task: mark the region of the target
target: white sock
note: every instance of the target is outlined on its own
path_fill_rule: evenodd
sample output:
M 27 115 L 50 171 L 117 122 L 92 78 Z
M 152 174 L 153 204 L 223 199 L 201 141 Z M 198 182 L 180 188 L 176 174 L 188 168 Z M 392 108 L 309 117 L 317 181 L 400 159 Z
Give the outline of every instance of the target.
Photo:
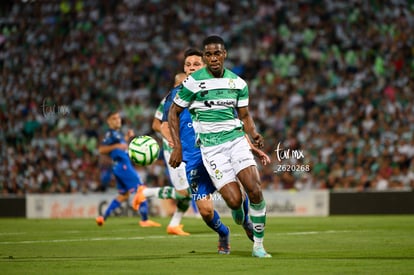
M 256 248 L 260 248 L 263 247 L 263 238 L 259 238 L 255 236 L 253 237 L 254 241 L 254 245 L 253 246 L 256 250 Z
M 169 224 L 169 226 L 174 227 L 179 226 L 182 218 L 184 214 L 183 212 L 177 209 L 174 213 Z
M 157 197 L 160 189 L 160 187 L 155 187 L 157 188 L 145 188 L 143 192 L 143 193 L 146 198 L 153 197 Z

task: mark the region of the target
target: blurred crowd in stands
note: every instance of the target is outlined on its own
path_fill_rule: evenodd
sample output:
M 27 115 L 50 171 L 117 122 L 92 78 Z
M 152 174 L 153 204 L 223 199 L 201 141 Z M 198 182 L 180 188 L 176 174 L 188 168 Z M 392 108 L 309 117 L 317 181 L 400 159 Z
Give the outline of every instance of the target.
M 414 1 L 305 0 L 301 1 L 261 0 L 203 0 L 197 1 L 131 0 L 5 1 L 0 3 L 0 183 L 1 194 L 92 192 L 104 191 L 115 183 L 110 171 L 111 161 L 97 154 L 97 147 L 105 130 L 105 116 L 109 110 L 122 110 L 124 129 L 133 128 L 137 134 L 153 134 L 151 124 L 156 106 L 171 87 L 174 74 L 181 70 L 183 51 L 190 47 L 199 47 L 203 38 L 211 34 L 219 34 L 227 43 L 228 55 L 227 66 L 248 81 L 250 89 L 250 110 L 266 142 L 265 150 L 271 157 L 273 164 L 260 168 L 264 189 L 286 189 L 307 190 L 311 189 L 350 190 L 411 190 L 414 186 L 414 38 Z M 169 184 L 161 159 L 157 164 L 139 170 L 145 182 L 151 185 Z

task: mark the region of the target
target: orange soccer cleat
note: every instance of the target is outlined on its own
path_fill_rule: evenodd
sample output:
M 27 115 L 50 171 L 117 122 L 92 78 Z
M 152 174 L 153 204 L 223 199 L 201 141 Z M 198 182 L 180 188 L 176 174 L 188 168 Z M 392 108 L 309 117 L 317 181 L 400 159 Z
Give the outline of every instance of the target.
M 103 216 L 99 216 L 96 218 L 96 222 L 98 226 L 102 226 L 103 225 L 105 221 Z
M 142 221 L 142 219 L 139 223 L 140 226 L 143 227 L 161 227 L 161 224 L 158 223 L 151 220 Z
M 146 188 L 146 186 L 142 185 L 140 186 L 139 186 L 137 191 L 132 201 L 132 206 L 134 210 L 138 210 L 140 204 L 146 200 L 146 198 L 143 193 L 143 192 Z
M 188 236 L 190 235 L 190 233 L 183 231 L 183 225 L 179 224 L 181 225 L 175 226 L 168 226 L 167 229 L 167 233 L 171 235 Z

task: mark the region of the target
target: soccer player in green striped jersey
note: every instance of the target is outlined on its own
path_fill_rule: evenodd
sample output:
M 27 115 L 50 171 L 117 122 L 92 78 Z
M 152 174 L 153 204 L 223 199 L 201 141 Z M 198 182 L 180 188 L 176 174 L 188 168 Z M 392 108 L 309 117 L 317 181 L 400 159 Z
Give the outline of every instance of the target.
M 263 147 L 263 138 L 257 131 L 253 119 L 248 111 L 249 93 L 247 84 L 243 79 L 224 67 L 224 62 L 227 55 L 223 39 L 218 36 L 209 36 L 203 42 L 203 57 L 206 67 L 199 70 L 190 75 L 183 83 L 170 108 L 169 117 L 169 123 L 171 135 L 174 145 L 169 164 L 173 167 L 178 167 L 182 161 L 182 150 L 179 131 L 180 114 L 184 108 L 189 108 L 197 138 L 197 142 L 200 147 L 204 164 L 215 186 L 232 210 L 233 218 L 237 224 L 244 223 L 243 197 L 236 178 L 238 178 L 246 191 L 250 200 L 249 211 L 253 224 L 254 242 L 252 256 L 262 258 L 271 258 L 270 254 L 265 251 L 263 244 L 264 233 L 266 218 L 266 206 L 260 185 L 260 179 L 256 164 L 248 142 L 245 137 L 246 133 L 252 140 L 255 146 L 259 148 Z

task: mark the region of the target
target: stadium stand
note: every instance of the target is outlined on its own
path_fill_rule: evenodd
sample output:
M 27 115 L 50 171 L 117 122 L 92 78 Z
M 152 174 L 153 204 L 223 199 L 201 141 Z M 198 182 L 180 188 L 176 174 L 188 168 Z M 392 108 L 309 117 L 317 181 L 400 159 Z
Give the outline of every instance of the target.
M 414 29 L 414 1 L 350 1 L 346 0 L 282 1 L 229 1 L 173 1 L 107 0 L 27 1 L 1 1 L 0 6 L 0 145 L 0 190 L 2 194 L 90 192 L 104 191 L 109 181 L 107 160 L 98 158 L 96 148 L 103 132 L 105 114 L 112 109 L 122 110 L 125 128 L 132 128 L 138 133 L 151 134 L 151 121 L 158 102 L 171 85 L 174 74 L 180 69 L 183 50 L 191 46 L 199 46 L 201 39 L 208 34 L 219 34 L 229 42 L 230 53 L 228 67 L 250 82 L 251 111 L 266 141 L 266 150 L 274 161 L 270 167 L 260 167 L 264 188 L 272 189 L 393 190 L 411 190 L 414 186 L 414 38 L 408 30 Z M 165 184 L 162 162 L 143 171 L 146 180 L 155 185 Z

